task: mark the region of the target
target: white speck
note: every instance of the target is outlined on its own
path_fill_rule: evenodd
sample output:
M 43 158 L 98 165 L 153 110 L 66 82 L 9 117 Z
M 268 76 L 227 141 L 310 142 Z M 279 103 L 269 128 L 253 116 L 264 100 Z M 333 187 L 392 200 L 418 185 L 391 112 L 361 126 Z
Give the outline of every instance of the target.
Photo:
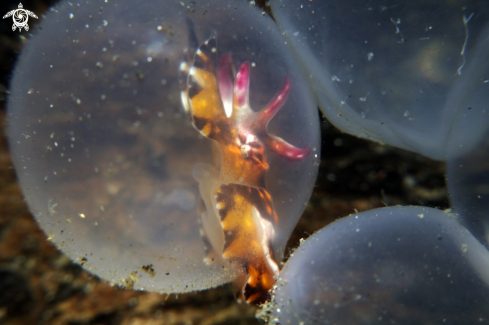
M 253 61 L 251 64 L 252 67 L 255 67 L 256 65 L 255 61 L 254 63 Z
M 160 31 L 162 30 L 162 26 L 160 24 L 158 27 L 157 25 L 157 30 Z
M 147 57 L 147 62 L 152 62 L 152 57 Z
M 217 50 L 216 47 L 212 47 L 211 50 L 212 53 L 216 53 Z
M 106 99 L 106 95 L 104 94 L 102 94 L 101 97 L 102 100 L 105 100 Z
M 78 98 L 76 101 L 76 102 L 79 106 L 81 103 L 81 99 Z
M 89 26 L 87 23 L 85 26 L 88 30 Z
M 356 232 L 360 232 L 360 228 L 359 230 L 357 227 Z
M 369 52 L 367 55 L 367 57 L 368 61 L 369 61 L 373 60 L 374 56 L 374 53 L 373 52 Z
M 424 218 L 424 214 L 418 214 L 417 216 L 421 219 L 423 219 Z
M 103 50 L 101 51 L 106 52 L 107 48 L 105 47 L 101 49 Z
M 103 68 L 103 64 L 102 63 L 98 61 L 97 63 L 96 61 L 96 66 L 100 68 Z
M 70 19 L 73 19 L 74 16 L 71 12 L 69 15 Z
M 359 100 L 363 102 L 366 102 L 367 98 L 365 97 L 360 97 Z
M 85 218 L 85 214 L 81 213 L 79 213 L 78 216 L 83 219 Z
M 100 205 L 102 206 L 99 207 L 101 212 L 105 212 L 105 210 L 104 206 Z
M 58 145 L 58 143 L 56 142 L 54 142 L 55 147 L 59 146 Z
M 299 31 L 293 33 L 294 36 L 298 36 L 299 35 Z
M 334 74 L 331 78 L 332 81 L 335 81 L 340 82 L 341 80 L 335 75 Z
M 107 26 L 108 25 L 108 21 L 107 20 L 103 20 L 103 26 Z
M 465 253 L 466 253 L 468 249 L 468 245 L 466 244 L 462 244 L 461 247 L 462 252 Z
M 34 91 L 34 89 L 32 88 L 28 90 L 27 93 L 28 94 L 32 94 Z
M 404 113 L 404 117 L 407 117 L 411 114 L 410 113 L 407 109 Z

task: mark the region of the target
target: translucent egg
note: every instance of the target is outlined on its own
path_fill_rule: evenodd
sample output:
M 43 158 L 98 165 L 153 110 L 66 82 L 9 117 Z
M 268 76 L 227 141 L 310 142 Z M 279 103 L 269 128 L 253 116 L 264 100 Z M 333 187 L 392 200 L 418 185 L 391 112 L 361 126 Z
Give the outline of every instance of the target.
M 453 125 L 448 144 L 447 175 L 447 184 L 450 195 L 451 205 L 455 213 L 459 214 L 460 220 L 475 237 L 487 247 L 489 240 L 489 124 L 489 104 L 481 98 L 489 91 L 489 85 L 470 84 L 466 86 L 478 90 L 471 99 L 473 103 L 459 114 Z M 479 140 L 468 143 L 463 140 L 469 136 Z M 489 57 L 489 47 L 486 47 L 484 56 Z
M 182 107 L 179 69 L 189 53 L 193 40 L 201 44 L 216 34 L 217 46 L 211 49 L 218 59 L 229 54 L 236 72 L 246 61 L 249 66 L 249 105 L 256 113 L 268 105 L 286 79 L 290 81 L 288 96 L 268 125 L 267 131 L 299 148 L 310 150 L 303 159 L 291 161 L 266 150 L 268 169 L 265 174 L 266 189 L 271 195 L 278 220 L 271 239 L 274 256 L 280 261 L 286 241 L 304 209 L 315 181 L 319 158 L 319 124 L 315 101 L 306 79 L 293 54 L 283 41 L 273 21 L 253 5 L 235 1 L 190 2 L 114 1 L 64 2 L 48 14 L 20 56 L 12 82 L 8 108 L 8 135 L 14 163 L 22 189 L 31 211 L 51 241 L 72 259 L 106 280 L 131 288 L 173 292 L 186 292 L 213 287 L 232 280 L 241 272 L 232 259 L 206 264 L 204 239 L 200 233 L 200 214 L 204 208 L 198 182 L 193 171 L 196 165 L 216 163 L 217 156 L 213 151 L 212 141 L 199 133 Z
M 473 324 L 485 321 L 489 316 L 489 252 L 450 214 L 436 209 L 420 207 L 390 207 L 367 211 L 340 219 L 311 236 L 295 251 L 282 270 L 275 292 L 275 306 L 271 320 L 281 324 L 425 324 L 430 323 Z
M 439 1 L 432 2 L 420 1 L 399 2 L 365 1 L 354 0 L 337 2 L 325 1 L 299 2 L 291 0 L 271 0 L 271 6 L 275 19 L 289 45 L 294 48 L 307 70 L 321 110 L 332 123 L 344 132 L 419 153 L 434 159 L 445 160 L 447 155 L 446 146 L 452 130 L 452 123 L 460 113 L 470 107 L 483 105 L 489 101 L 487 53 L 489 7 L 486 2 L 459 1 L 455 3 Z M 474 142 L 480 134 L 476 132 L 463 132 L 461 140 L 464 144 L 464 148 Z M 476 129 L 486 122 L 475 119 L 471 121 L 471 127 Z

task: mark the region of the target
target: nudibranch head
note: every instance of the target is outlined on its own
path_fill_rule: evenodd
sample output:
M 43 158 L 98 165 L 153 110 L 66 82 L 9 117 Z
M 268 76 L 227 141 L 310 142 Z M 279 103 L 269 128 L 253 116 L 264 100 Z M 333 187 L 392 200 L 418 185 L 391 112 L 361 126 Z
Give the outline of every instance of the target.
M 190 43 L 186 21 L 193 20 L 197 40 L 205 40 L 215 31 L 219 39 L 216 55 L 220 59 L 211 75 L 229 72 L 228 89 L 217 84 L 217 98 L 225 97 L 224 108 L 236 98 L 237 104 L 259 109 L 268 106 L 276 115 L 262 120 L 242 118 L 236 131 L 241 145 L 228 143 L 242 157 L 230 162 L 227 177 L 243 183 L 218 183 L 233 189 L 220 193 L 218 211 L 253 206 L 246 216 L 258 222 L 240 234 L 247 240 L 246 231 L 256 234 L 253 245 L 236 247 L 231 254 L 254 255 L 247 248 L 260 250 L 261 255 L 280 261 L 286 241 L 305 207 L 314 186 L 319 158 L 319 123 L 315 100 L 293 53 L 282 41 L 273 21 L 254 6 L 240 2 L 214 1 L 208 4 L 192 3 L 189 8 L 177 1 L 155 2 L 122 0 L 117 2 L 89 1 L 78 4 L 64 2 L 48 14 L 20 57 L 12 82 L 8 108 L 8 132 L 13 161 L 25 196 L 31 211 L 49 238 L 68 256 L 102 278 L 128 287 L 171 293 L 191 292 L 248 277 L 241 262 L 227 255 L 207 265 L 203 260 L 207 257 L 200 231 L 202 226 L 212 247 L 226 244 L 225 234 L 215 230 L 220 224 L 211 220 L 203 221 L 205 201 L 200 192 L 213 190 L 215 167 L 222 150 L 205 137 L 205 126 L 200 133 L 193 128 L 200 121 L 190 119 L 182 108 L 178 72 Z M 252 161 L 269 169 L 246 179 L 239 173 L 240 161 Z M 245 65 L 238 82 L 249 86 L 236 88 L 230 57 L 233 61 Z M 293 159 L 301 154 L 288 149 L 287 143 L 310 151 L 301 159 Z M 268 195 L 273 199 L 273 210 L 267 205 Z M 249 111 L 246 116 L 260 116 L 261 112 Z M 234 219 L 222 227 L 235 227 Z M 271 238 L 271 245 L 257 240 Z M 250 204 L 260 197 L 261 205 Z M 270 152 L 282 152 L 286 159 Z M 231 190 L 240 192 L 230 199 Z M 265 188 L 249 185 L 265 183 Z

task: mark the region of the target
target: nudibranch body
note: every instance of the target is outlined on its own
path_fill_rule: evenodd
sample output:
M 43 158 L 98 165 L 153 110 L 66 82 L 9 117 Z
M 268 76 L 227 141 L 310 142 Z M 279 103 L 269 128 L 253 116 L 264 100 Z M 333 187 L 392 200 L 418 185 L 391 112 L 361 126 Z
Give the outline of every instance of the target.
M 205 204 L 205 211 L 201 213 L 203 228 L 203 234 L 212 246 L 211 258 L 205 259 L 210 263 L 214 258 L 239 261 L 245 270 L 245 275 L 237 278 L 234 282 L 238 290 L 237 298 L 246 302 L 262 303 L 266 300 L 280 269 L 273 255 L 272 243 L 278 218 L 274 208 L 272 196 L 266 189 L 265 174 L 269 168 L 266 149 L 287 160 L 301 160 L 309 154 L 309 148 L 301 149 L 290 144 L 281 138 L 268 133 L 267 128 L 269 122 L 285 102 L 290 88 L 290 79 L 285 77 L 280 89 L 263 110 L 255 112 L 251 109 L 249 101 L 250 63 L 244 61 L 236 75 L 230 53 L 223 54 L 217 65 L 217 34 L 213 32 L 210 38 L 198 47 L 191 63 L 183 62 L 180 67 L 183 106 L 189 113 L 195 128 L 205 137 L 214 140 L 215 166 L 207 164 L 196 164 L 192 173 L 198 182 L 201 196 Z M 190 46 L 185 56 L 187 60 L 196 40 L 192 22 L 188 21 Z

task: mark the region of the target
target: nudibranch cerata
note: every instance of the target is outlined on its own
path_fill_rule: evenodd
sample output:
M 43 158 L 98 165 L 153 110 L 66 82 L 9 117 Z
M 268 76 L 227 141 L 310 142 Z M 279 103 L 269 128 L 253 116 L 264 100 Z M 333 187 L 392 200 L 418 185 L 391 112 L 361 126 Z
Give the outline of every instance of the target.
M 193 23 L 188 19 L 190 47 L 185 50 L 185 61 L 180 66 L 180 77 L 182 105 L 189 114 L 195 128 L 205 137 L 213 140 L 214 165 L 198 163 L 194 166 L 193 176 L 199 183 L 200 194 L 205 206 L 205 211 L 201 211 L 202 235 L 210 245 L 206 263 L 212 263 L 215 259 L 238 260 L 246 272 L 234 282 L 238 300 L 250 303 L 261 303 L 265 302 L 279 272 L 279 267 L 273 255 L 272 241 L 278 218 L 273 205 L 273 200 L 266 188 L 265 174 L 269 168 L 266 149 L 287 160 L 301 160 L 309 154 L 309 148 L 301 149 L 272 134 L 267 133 L 267 125 L 284 103 L 290 89 L 290 79 L 286 76 L 279 90 L 264 109 L 259 112 L 254 112 L 249 105 L 250 63 L 244 61 L 235 76 L 231 53 L 223 54 L 217 65 L 217 34 L 214 30 L 210 37 L 196 49 L 192 62 L 188 62 L 191 54 L 197 46 L 197 38 L 193 29 Z

